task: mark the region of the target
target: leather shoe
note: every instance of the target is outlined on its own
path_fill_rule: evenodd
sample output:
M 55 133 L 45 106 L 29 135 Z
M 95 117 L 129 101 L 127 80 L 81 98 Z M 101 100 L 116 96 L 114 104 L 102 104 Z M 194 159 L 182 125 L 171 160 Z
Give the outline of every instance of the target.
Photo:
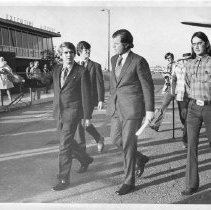
M 89 164 L 91 164 L 94 160 L 91 156 L 89 160 L 89 161 L 81 165 L 80 169 L 76 172 L 79 173 L 83 173 L 87 171 Z
M 138 178 L 143 174 L 145 167 L 146 163 L 150 160 L 149 159 L 146 155 L 144 160 L 140 160 L 140 161 L 137 168 L 136 173 L 136 177 Z
M 69 184 L 70 186 L 70 182 L 66 180 L 62 179 L 58 180 L 58 183 L 54 186 L 53 186 L 52 190 L 55 191 L 60 191 L 65 189 L 68 188 Z
M 159 127 L 153 126 L 154 125 L 150 125 L 149 127 L 157 132 L 159 131 Z
M 181 192 L 182 195 L 191 195 L 197 192 L 198 190 L 198 188 L 188 188 Z
M 132 185 L 123 184 L 119 190 L 115 192 L 115 193 L 119 195 L 123 195 L 127 194 L 131 192 L 136 188 L 134 187 L 136 186 Z
M 104 147 L 104 137 L 100 138 L 102 139 L 97 143 L 97 148 L 99 153 L 101 153 L 103 151 Z

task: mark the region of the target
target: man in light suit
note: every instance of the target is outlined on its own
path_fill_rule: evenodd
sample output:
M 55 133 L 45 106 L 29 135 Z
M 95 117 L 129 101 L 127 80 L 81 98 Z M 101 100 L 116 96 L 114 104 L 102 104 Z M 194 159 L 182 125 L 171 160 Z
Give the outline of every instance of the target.
M 90 54 L 91 46 L 88 42 L 84 41 L 80 41 L 77 45 L 77 55 L 79 56 L 80 60 L 80 64 L 85 67 L 88 71 L 90 75 L 91 89 L 91 103 L 92 101 L 91 108 L 91 116 L 92 114 L 95 106 L 97 106 L 99 111 L 100 110 L 101 110 L 103 106 L 104 98 L 104 84 L 102 71 L 101 66 L 100 64 L 91 60 L 90 59 Z M 89 134 L 93 136 L 97 144 L 97 146 L 98 152 L 102 152 L 104 147 L 104 137 L 100 135 L 98 131 L 96 129 L 93 124 L 90 124 L 90 125 L 86 127 L 86 130 Z M 85 130 L 83 126 L 81 120 L 78 125 L 76 133 L 77 133 L 77 142 L 81 145 L 84 150 L 86 149 Z
M 72 162 L 72 157 L 74 153 L 75 158 L 78 159 L 84 169 L 87 170 L 88 166 L 93 162 L 93 158 L 92 158 L 87 154 L 83 151 L 74 138 L 77 126 L 77 125 L 83 116 L 85 120 L 85 126 L 89 124 L 91 104 L 90 97 L 90 84 L 89 75 L 85 68 L 76 63 L 74 60 L 76 53 L 75 46 L 69 42 L 65 42 L 60 45 L 59 50 L 60 56 L 62 59 L 63 63 L 54 65 L 52 68 L 53 74 L 54 96 L 54 116 L 57 121 L 57 125 L 58 137 L 60 138 L 59 157 L 59 167 L 57 179 L 57 184 L 53 188 L 54 191 L 62 190 L 68 187 L 70 183 L 69 180 L 71 166 Z
M 107 113 L 111 116 L 111 139 L 116 146 L 123 149 L 124 157 L 124 172 L 125 176 L 123 185 L 115 192 L 119 195 L 124 195 L 134 190 L 135 186 L 135 176 L 140 177 L 144 171 L 145 164 L 149 161 L 149 158 L 137 151 L 137 138 L 135 134 L 141 124 L 145 115 L 145 121 L 148 122 L 152 119 L 154 111 L 154 86 L 148 63 L 144 58 L 134 53 L 130 50 L 133 46 L 133 37 L 130 32 L 124 29 L 122 29 L 115 32 L 112 37 L 113 39 L 113 47 L 116 54 L 111 59 L 112 70 L 110 80 L 110 97 L 107 109 Z M 137 170 L 135 175 L 135 166 L 137 163 Z

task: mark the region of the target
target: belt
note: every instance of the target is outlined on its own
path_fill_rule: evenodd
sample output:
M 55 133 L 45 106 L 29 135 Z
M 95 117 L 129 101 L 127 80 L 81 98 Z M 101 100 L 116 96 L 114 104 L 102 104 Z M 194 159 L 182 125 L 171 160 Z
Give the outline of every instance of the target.
M 211 101 L 205 100 L 205 101 L 193 99 L 191 99 L 194 103 L 200 106 L 211 105 Z

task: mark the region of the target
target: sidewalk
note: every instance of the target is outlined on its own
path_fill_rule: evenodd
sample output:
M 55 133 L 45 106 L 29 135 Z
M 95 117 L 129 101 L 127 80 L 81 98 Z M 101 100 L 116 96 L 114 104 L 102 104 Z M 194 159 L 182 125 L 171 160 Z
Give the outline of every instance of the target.
M 63 191 L 57 192 L 50 190 L 54 184 L 57 172 L 58 142 L 56 136 L 56 130 L 53 126 L 52 113 L 52 107 L 50 103 L 46 103 L 41 106 L 34 106 L 29 110 L 22 110 L 21 113 L 17 112 L 13 112 L 8 115 L 4 114 L 1 119 L 6 127 L 14 123 L 14 117 L 22 116 L 16 122 L 16 127 L 5 135 L 2 135 L 2 149 L 7 145 L 15 147 L 19 147 L 18 151 L 12 153 L 2 154 L 0 161 L 1 175 L 0 202 L 23 203 L 37 203 L 72 204 L 78 204 L 84 207 L 89 204 L 186 204 L 210 204 L 211 195 L 210 186 L 210 151 L 205 133 L 203 128 L 200 135 L 199 152 L 200 187 L 198 192 L 191 196 L 184 197 L 179 193 L 184 189 L 185 183 L 185 172 L 187 151 L 182 147 L 181 134 L 181 126 L 178 113 L 176 113 L 175 139 L 172 138 L 172 112 L 167 112 L 160 131 L 156 132 L 147 127 L 139 138 L 138 143 L 138 150 L 149 157 L 150 159 L 145 168 L 144 174 L 138 179 L 136 179 L 136 187 L 135 191 L 124 196 L 119 196 L 114 193 L 121 186 L 124 175 L 123 168 L 122 153 L 113 145 L 110 136 L 110 119 L 106 117 L 105 110 L 100 111 L 95 110 L 92 120 L 95 126 L 105 138 L 105 148 L 102 154 L 97 153 L 96 143 L 92 137 L 88 135 L 86 136 L 87 144 L 87 152 L 94 158 L 94 162 L 89 167 L 87 172 L 79 175 L 77 172 L 80 166 L 78 160 L 73 160 L 70 178 L 71 186 Z M 34 143 L 36 148 L 24 150 L 20 148 L 20 142 L 24 145 Z M 22 131 L 18 127 L 22 126 L 24 121 L 28 123 Z M 43 115 L 43 110 L 47 111 L 48 115 Z M 37 113 L 33 120 L 32 113 Z M 34 125 L 30 128 L 30 122 Z
M 7 96 L 4 96 L 3 107 L 1 103 L 0 106 L 0 113 L 3 112 L 7 111 L 16 110 L 20 108 L 22 108 L 36 104 L 47 103 L 45 102 L 53 101 L 54 94 L 52 89 L 49 90 L 46 94 L 44 89 L 41 90 L 41 95 L 39 100 L 31 101 L 30 90 L 27 91 L 29 92 L 24 92 L 23 95 L 19 99 L 18 96 L 21 94 L 12 94 L 12 98 L 13 102 L 16 98 L 18 98 L 12 105 L 9 105 L 10 103 Z

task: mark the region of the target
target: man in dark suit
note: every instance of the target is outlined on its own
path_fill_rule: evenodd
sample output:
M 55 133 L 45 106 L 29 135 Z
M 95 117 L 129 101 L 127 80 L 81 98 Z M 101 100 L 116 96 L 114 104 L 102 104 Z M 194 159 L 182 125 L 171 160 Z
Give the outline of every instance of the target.
M 124 29 L 122 29 L 115 32 L 112 37 L 113 39 L 113 47 L 116 55 L 111 58 L 112 71 L 110 81 L 110 97 L 107 109 L 107 113 L 111 116 L 111 139 L 114 143 L 114 144 L 123 149 L 124 157 L 124 172 L 125 176 L 123 185 L 115 192 L 119 195 L 124 195 L 135 189 L 135 176 L 140 177 L 144 170 L 145 164 L 148 162 L 149 158 L 137 151 L 137 138 L 135 134 L 141 124 L 145 115 L 145 121 L 148 122 L 152 119 L 154 111 L 154 86 L 148 63 L 144 58 L 134 53 L 130 50 L 133 46 L 133 38 L 130 32 Z M 137 170 L 135 174 L 135 166 L 137 163 Z
M 88 42 L 84 41 L 80 41 L 77 45 L 77 55 L 80 56 L 80 64 L 85 67 L 88 71 L 90 75 L 91 89 L 91 116 L 92 114 L 96 105 L 100 111 L 101 110 L 103 106 L 104 98 L 104 84 L 102 71 L 101 66 L 100 64 L 89 59 L 90 55 L 91 46 Z M 89 123 L 91 124 L 86 127 L 86 131 L 91 135 L 92 135 L 97 143 L 98 152 L 102 152 L 104 147 L 104 137 L 100 135 L 98 131 L 96 129 L 93 124 Z M 76 133 L 77 133 L 77 141 L 85 151 L 86 148 L 85 131 L 85 130 L 83 126 L 83 122 L 81 120 L 78 125 Z
M 59 157 L 59 167 L 57 179 L 57 184 L 53 188 L 54 191 L 62 190 L 68 187 L 70 183 L 69 178 L 72 161 L 73 153 L 76 159 L 78 159 L 85 171 L 88 168 L 89 164 L 93 162 L 93 159 L 89 155 L 85 153 L 74 139 L 74 136 L 76 131 L 77 125 L 83 116 L 85 120 L 85 126 L 89 125 L 91 103 L 90 100 L 90 86 L 89 75 L 85 68 L 76 63 L 74 60 L 76 52 L 75 46 L 69 42 L 65 42 L 60 45 L 59 50 L 60 56 L 62 59 L 62 64 L 57 64 L 52 67 L 53 73 L 54 97 L 54 116 L 57 121 L 57 125 L 58 137 L 60 138 Z

